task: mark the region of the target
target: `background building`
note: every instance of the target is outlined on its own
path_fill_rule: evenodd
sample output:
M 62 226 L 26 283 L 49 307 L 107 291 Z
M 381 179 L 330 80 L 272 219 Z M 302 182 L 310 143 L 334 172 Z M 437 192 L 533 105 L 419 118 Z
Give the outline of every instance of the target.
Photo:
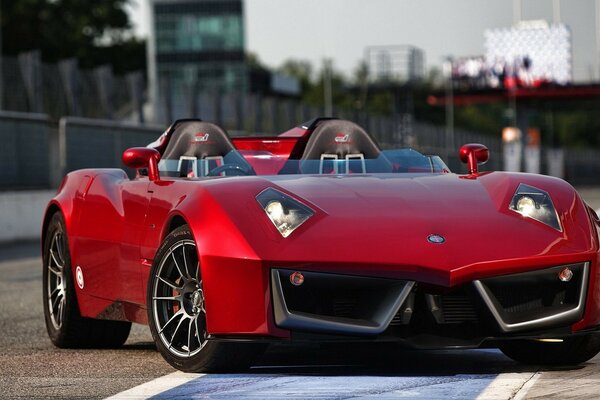
M 245 55 L 244 13 L 242 0 L 150 0 L 151 27 L 148 42 L 148 73 L 150 100 L 153 110 L 151 119 L 157 122 L 168 123 L 177 118 L 216 116 L 215 108 L 221 109 L 221 97 L 233 94 L 238 97 L 251 93 L 274 96 L 294 97 L 301 93 L 298 79 L 274 73 L 265 69 L 250 66 Z M 223 113 L 231 113 L 231 107 L 223 107 Z
M 148 47 L 148 65 L 150 98 L 154 111 L 154 119 L 159 121 L 168 119 L 180 108 L 178 103 L 200 91 L 237 92 L 246 92 L 248 88 L 248 76 L 247 67 L 244 61 L 244 24 L 242 0 L 151 0 L 151 26 Z
M 425 76 L 425 54 L 423 50 L 414 46 L 408 45 L 397 45 L 393 46 L 370 46 L 365 49 L 365 58 L 370 74 L 371 80 L 382 81 L 388 81 L 393 80 L 398 82 L 405 81 L 413 81 L 421 79 Z

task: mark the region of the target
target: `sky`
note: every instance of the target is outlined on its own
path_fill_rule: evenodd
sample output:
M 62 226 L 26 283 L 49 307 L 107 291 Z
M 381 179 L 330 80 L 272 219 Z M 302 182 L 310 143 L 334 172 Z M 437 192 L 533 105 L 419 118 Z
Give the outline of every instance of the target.
M 331 58 L 335 68 L 350 76 L 358 64 L 364 57 L 366 47 L 378 45 L 414 45 L 424 50 L 427 68 L 440 67 L 444 58 L 449 55 L 456 57 L 484 54 L 484 30 L 492 28 L 505 28 L 513 25 L 515 4 L 521 3 L 521 20 L 542 19 L 553 22 L 553 0 L 315 0 L 245 0 L 244 4 L 246 39 L 246 50 L 255 53 L 263 63 L 271 67 L 277 67 L 289 58 L 307 60 L 315 66 L 321 66 L 325 58 Z M 600 78 L 596 40 L 597 0 L 558 0 L 560 5 L 560 20 L 569 26 L 572 33 L 573 71 L 576 82 Z M 139 36 L 146 36 L 148 31 L 148 0 L 134 0 L 131 14 Z

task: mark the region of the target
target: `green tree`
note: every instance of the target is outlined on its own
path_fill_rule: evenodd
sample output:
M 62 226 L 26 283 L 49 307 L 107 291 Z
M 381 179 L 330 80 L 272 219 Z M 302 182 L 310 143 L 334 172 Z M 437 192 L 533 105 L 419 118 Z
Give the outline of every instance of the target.
M 573 147 L 593 147 L 600 148 L 600 135 L 597 133 L 600 132 L 600 121 L 597 117 L 597 110 L 591 109 L 578 111 L 568 111 L 556 112 L 553 117 L 555 137 L 552 139 L 559 144 L 566 144 Z M 596 108 L 599 106 L 596 103 Z
M 284 62 L 278 69 L 280 73 L 296 78 L 300 82 L 301 90 L 302 94 L 309 92 L 313 86 L 312 77 L 313 72 L 312 67 L 309 61 L 303 60 L 291 59 Z
M 92 1 L 70 0 L 28 0 L 8 1 L 4 0 L 1 4 L 2 49 L 4 54 L 14 55 L 27 51 L 39 49 L 45 62 L 55 62 L 62 59 L 76 57 L 82 67 L 86 68 L 104 64 L 112 64 L 116 73 L 145 68 L 145 43 L 133 37 L 131 24 L 125 7 L 130 0 L 96 0 Z

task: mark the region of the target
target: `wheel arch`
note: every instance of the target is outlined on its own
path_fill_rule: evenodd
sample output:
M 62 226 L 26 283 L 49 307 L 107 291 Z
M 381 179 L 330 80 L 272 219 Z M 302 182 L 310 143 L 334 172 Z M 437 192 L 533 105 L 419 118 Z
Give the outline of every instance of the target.
M 51 202 L 47 207 L 43 219 L 41 237 L 41 245 L 43 249 L 46 238 L 48 226 L 54 214 L 58 212 L 64 214 L 59 204 L 55 202 Z
M 161 237 L 161 242 L 165 240 L 166 236 L 173 231 L 181 226 L 186 225 L 190 225 L 186 219 L 182 214 L 178 213 L 173 213 L 168 219 L 162 234 Z

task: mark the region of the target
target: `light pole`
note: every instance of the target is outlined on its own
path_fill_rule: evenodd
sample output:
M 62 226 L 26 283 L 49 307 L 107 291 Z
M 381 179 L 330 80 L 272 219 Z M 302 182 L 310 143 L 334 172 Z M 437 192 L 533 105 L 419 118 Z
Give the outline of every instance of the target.
M 559 24 L 561 20 L 560 0 L 553 0 L 553 16 L 554 22 L 555 24 Z
M 445 80 L 445 101 L 446 127 L 445 144 L 446 150 L 446 162 L 449 163 L 449 156 L 454 150 L 454 114 L 453 93 L 452 70 L 452 57 L 447 57 L 443 64 L 443 73 Z
M 521 0 L 513 0 L 513 24 L 515 25 L 521 21 L 522 17 L 522 7 Z
M 324 92 L 325 116 L 331 117 L 333 112 L 332 99 L 332 63 L 331 59 L 324 59 L 324 69 L 323 78 Z
M 600 0 L 595 0 L 595 21 L 596 43 L 596 58 L 598 63 L 597 67 L 600 69 Z M 599 76 L 598 80 L 600 80 L 600 71 L 599 72 Z M 594 77 L 591 78 L 594 79 Z

